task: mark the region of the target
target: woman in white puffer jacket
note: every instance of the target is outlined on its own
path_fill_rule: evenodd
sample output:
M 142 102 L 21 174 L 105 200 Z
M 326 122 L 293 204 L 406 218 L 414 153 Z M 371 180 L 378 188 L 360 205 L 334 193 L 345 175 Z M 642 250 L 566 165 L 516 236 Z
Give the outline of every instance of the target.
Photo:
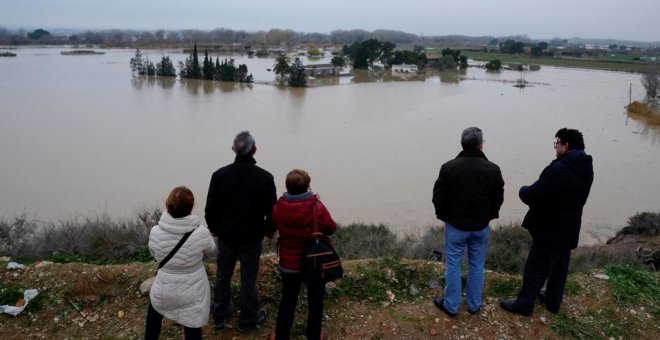
M 157 339 L 160 333 L 163 316 L 183 326 L 186 339 L 202 339 L 202 327 L 208 322 L 211 302 L 210 297 L 210 287 L 203 260 L 204 255 L 210 255 L 215 253 L 215 243 L 207 227 L 199 224 L 199 218 L 191 214 L 194 203 L 194 197 L 191 191 L 185 187 L 177 187 L 171 192 L 166 201 L 167 211 L 163 213 L 158 224 L 151 229 L 149 240 L 149 249 L 154 258 L 160 263 L 174 248 L 186 233 L 193 232 L 176 253 L 158 272 L 150 293 L 150 302 L 146 324 L 145 339 Z

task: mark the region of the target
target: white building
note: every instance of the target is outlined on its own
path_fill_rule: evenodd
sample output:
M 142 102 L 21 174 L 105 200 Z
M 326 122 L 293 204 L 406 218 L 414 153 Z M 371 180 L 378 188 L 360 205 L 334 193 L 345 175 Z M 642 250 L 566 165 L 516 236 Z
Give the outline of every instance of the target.
M 416 73 L 418 70 L 418 66 L 414 64 L 400 64 L 396 65 L 392 65 L 392 72 L 407 73 Z

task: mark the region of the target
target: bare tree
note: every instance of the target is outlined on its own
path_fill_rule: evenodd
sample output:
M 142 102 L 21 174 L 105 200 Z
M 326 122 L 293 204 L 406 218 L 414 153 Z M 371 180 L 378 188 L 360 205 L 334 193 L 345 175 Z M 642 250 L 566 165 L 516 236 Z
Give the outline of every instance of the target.
M 658 64 L 655 62 L 651 62 L 648 66 L 646 73 L 642 77 L 641 81 L 646 90 L 646 102 L 654 108 L 658 108 L 658 100 L 660 80 L 660 74 Z

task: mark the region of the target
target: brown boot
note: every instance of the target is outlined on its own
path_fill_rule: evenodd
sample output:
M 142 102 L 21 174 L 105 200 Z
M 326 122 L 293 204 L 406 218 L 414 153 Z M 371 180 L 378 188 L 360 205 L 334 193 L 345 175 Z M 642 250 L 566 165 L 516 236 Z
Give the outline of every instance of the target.
M 323 328 L 321 328 L 320 340 L 326 340 L 328 339 L 328 335 L 327 331 Z
M 270 332 L 267 336 L 267 340 L 275 340 L 276 338 L 276 336 L 274 332 Z

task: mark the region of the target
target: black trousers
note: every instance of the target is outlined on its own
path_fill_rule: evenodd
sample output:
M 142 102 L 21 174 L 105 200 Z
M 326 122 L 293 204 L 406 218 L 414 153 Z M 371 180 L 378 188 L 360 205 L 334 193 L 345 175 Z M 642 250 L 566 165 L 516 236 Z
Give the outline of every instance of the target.
M 161 331 L 162 322 L 163 316 L 159 313 L 152 307 L 151 303 L 149 303 L 146 323 L 145 338 L 147 340 L 154 340 L 158 339 Z M 184 327 L 184 336 L 186 340 L 195 340 L 202 339 L 202 328 L 192 328 Z
M 520 306 L 524 309 L 533 310 L 534 303 L 544 284 L 546 284 L 545 298 L 548 309 L 558 309 L 563 300 L 563 295 L 567 277 L 571 251 L 569 250 L 556 250 L 545 247 L 533 241 L 525 266 L 523 276 L 523 283 L 517 299 Z
M 231 312 L 231 281 L 237 260 L 241 263 L 240 273 L 241 277 L 239 327 L 247 329 L 252 328 L 257 325 L 259 305 L 256 281 L 259 268 L 262 246 L 261 242 L 255 244 L 245 245 L 231 244 L 218 240 L 217 245 L 217 270 L 216 283 L 214 287 L 214 294 L 212 312 L 215 324 L 217 325 L 225 323 Z
M 290 332 L 293 324 L 295 311 L 302 284 L 301 274 L 281 273 L 282 279 L 282 295 L 277 318 L 276 329 L 276 340 L 286 340 L 290 339 Z M 323 303 L 325 292 L 325 284 L 322 283 L 318 284 L 307 284 L 307 302 L 308 306 L 307 325 L 306 335 L 308 340 L 317 340 L 320 338 L 323 315 Z

